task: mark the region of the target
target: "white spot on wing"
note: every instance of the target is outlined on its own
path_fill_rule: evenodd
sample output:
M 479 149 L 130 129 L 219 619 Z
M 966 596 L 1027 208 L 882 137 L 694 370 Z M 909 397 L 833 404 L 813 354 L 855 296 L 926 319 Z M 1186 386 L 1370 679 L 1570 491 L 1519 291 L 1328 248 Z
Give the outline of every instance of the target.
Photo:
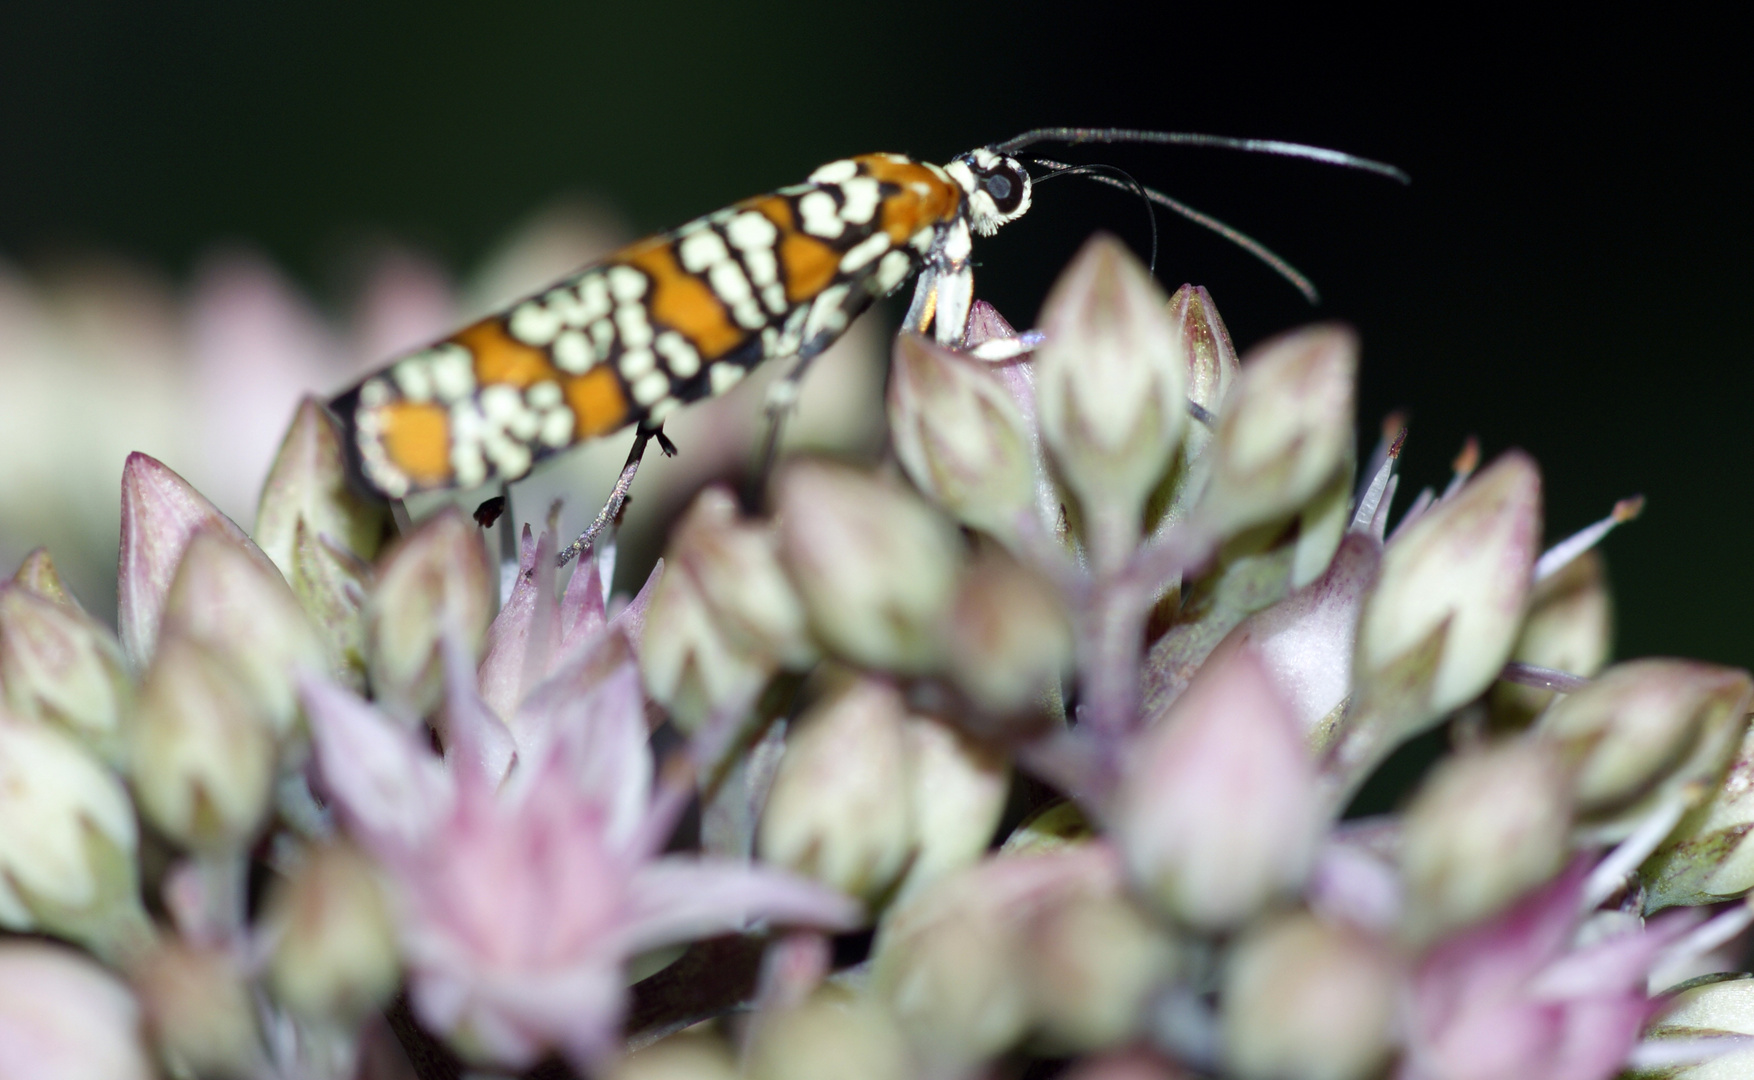
M 635 401 L 643 406 L 649 406 L 665 396 L 669 389 L 669 377 L 661 371 L 654 370 L 633 382 L 630 390 Z
M 735 363 L 721 362 L 709 366 L 709 382 L 712 394 L 717 395 L 723 394 L 740 381 L 746 374 L 745 369 Z
M 841 183 L 856 176 L 858 172 L 858 164 L 852 160 L 844 159 L 823 165 L 810 174 L 809 178 L 813 183 L 828 184 Z
M 867 177 L 859 177 L 847 181 L 841 185 L 844 200 L 840 213 L 843 220 L 855 224 L 864 224 L 869 222 L 881 201 L 881 187 L 877 180 Z
M 814 190 L 799 199 L 798 206 L 804 231 L 812 235 L 831 239 L 840 236 L 846 226 L 839 216 L 834 198 L 825 191 Z
M 872 262 L 889 249 L 890 243 L 886 233 L 880 231 L 873 234 L 850 249 L 843 256 L 839 264 L 840 272 L 847 274 L 854 274 Z
M 527 344 L 538 347 L 546 347 L 561 329 L 562 321 L 559 315 L 537 301 L 526 301 L 515 308 L 509 321 L 509 330 L 513 337 Z

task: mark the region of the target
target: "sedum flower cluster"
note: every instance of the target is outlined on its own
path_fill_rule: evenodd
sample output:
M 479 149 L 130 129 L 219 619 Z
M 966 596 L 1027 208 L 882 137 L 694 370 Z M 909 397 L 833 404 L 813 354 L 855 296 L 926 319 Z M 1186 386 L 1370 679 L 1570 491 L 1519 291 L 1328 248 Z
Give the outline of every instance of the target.
M 1543 551 L 1540 473 L 1526 454 L 1462 451 L 1447 489 L 1422 491 L 1396 516 L 1400 425 L 1361 463 L 1354 442 L 1358 341 L 1344 327 L 1314 326 L 1268 341 L 1241 359 L 1203 288 L 1165 295 L 1119 243 L 1098 236 L 1064 272 L 1044 308 L 1034 352 L 994 364 L 907 334 L 896 340 L 888 392 L 889 456 L 878 469 L 785 455 L 760 500 L 707 486 L 673 525 L 664 557 L 632 598 L 612 596 L 613 544 L 560 572 L 557 510 L 496 567 L 493 538 L 456 508 L 404 526 L 348 486 L 337 429 L 314 400 L 297 407 L 248 533 L 159 460 L 135 453 L 123 468 L 116 632 L 79 605 L 45 551 L 27 557 L 0 595 L 0 1078 L 331 1080 L 576 1073 L 606 1080 L 935 1080 L 1062 1075 L 1082 1080 L 1576 1080 L 1737 1076 L 1754 1065 L 1754 977 L 1739 973 L 1754 887 L 1754 682 L 1746 672 L 1676 659 L 1608 664 L 1611 610 L 1597 542 L 1637 504 Z M 1357 794 L 1411 740 L 1448 748 L 1388 815 L 1359 816 Z M 994 310 L 978 304 L 967 346 L 1014 334 Z

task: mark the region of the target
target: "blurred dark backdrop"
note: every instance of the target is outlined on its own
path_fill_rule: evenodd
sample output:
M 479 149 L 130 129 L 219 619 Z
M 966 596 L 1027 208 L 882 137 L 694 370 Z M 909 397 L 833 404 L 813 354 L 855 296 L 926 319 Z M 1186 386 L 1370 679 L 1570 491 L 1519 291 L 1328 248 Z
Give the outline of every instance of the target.
M 1547 25 L 1470 9 L 1444 27 L 1425 8 L 1403 20 L 1262 9 L 955 3 L 354 4 L 299 2 L 134 4 L 65 0 L 8 7 L 0 43 L 0 256 L 27 264 L 69 249 L 115 249 L 178 273 L 216 238 L 259 243 L 320 292 L 351 239 L 378 231 L 409 240 L 463 268 L 518 219 L 562 191 L 589 192 L 651 230 L 802 177 L 818 163 L 853 152 L 894 149 L 934 159 L 1041 124 L 1132 125 L 1302 140 L 1387 159 L 1414 175 L 1412 188 L 1307 164 L 1200 151 L 1081 149 L 1075 159 L 1110 161 L 1263 239 L 1316 279 L 1327 299 L 1315 312 L 1247 255 L 1191 227 L 1165 220 L 1161 278 L 1207 284 L 1242 346 L 1310 317 L 1346 319 L 1361 329 L 1366 347 L 1361 422 L 1368 439 L 1385 410 L 1410 410 L 1409 480 L 1440 483 L 1464 435 L 1477 433 L 1489 455 L 1515 443 L 1537 455 L 1549 480 L 1549 538 L 1580 528 L 1632 491 L 1650 497 L 1646 518 L 1607 542 L 1621 609 L 1620 654 L 1677 653 L 1754 665 L 1754 562 L 1746 554 L 1754 471 L 1743 430 L 1754 352 L 1754 175 L 1749 150 L 1754 104 L 1736 34 L 1679 14 Z M 1109 227 L 1143 248 L 1143 213 L 1125 197 L 1090 184 L 1044 188 L 1030 217 L 981 248 L 980 291 L 1019 323 L 1029 319 L 1055 269 L 1092 228 Z

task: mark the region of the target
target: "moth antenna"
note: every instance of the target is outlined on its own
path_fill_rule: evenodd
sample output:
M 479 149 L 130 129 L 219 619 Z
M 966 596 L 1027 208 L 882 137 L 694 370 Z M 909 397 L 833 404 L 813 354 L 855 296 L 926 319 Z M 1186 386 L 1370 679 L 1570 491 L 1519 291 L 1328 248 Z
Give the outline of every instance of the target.
M 1049 127 L 1035 129 L 988 147 L 998 153 L 1009 154 L 1040 142 L 1055 142 L 1067 145 L 1090 143 L 1122 143 L 1193 146 L 1297 158 L 1375 173 L 1408 185 L 1411 178 L 1402 170 L 1390 164 L 1327 148 L 1277 140 L 1239 138 L 1191 133 L 1114 128 Z
M 1116 167 L 1102 164 L 1076 165 L 1057 165 L 1040 159 L 1032 159 L 1032 164 L 1038 164 L 1053 170 L 1039 177 L 1032 178 L 1032 182 L 1038 184 L 1057 177 L 1083 175 L 1100 178 L 1114 185 L 1127 188 L 1140 197 L 1147 210 L 1150 229 L 1150 248 L 1149 271 L 1154 277 L 1159 248 L 1158 227 L 1153 203 L 1146 188 L 1127 172 Z M 1105 177 L 1098 177 L 1103 173 L 1112 174 Z

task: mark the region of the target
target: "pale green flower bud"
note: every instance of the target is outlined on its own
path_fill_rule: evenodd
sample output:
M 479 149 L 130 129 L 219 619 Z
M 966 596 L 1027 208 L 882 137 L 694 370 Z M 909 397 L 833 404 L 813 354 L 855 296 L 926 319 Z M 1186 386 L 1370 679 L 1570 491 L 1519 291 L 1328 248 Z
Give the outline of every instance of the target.
M 252 557 L 240 544 L 222 535 L 207 533 L 192 538 L 166 600 L 161 627 L 161 637 L 179 636 L 201 644 L 215 656 L 249 693 L 258 712 L 268 720 L 277 736 L 286 736 L 299 713 L 295 684 L 299 673 L 325 671 L 328 659 L 298 600 L 276 570 Z
M 937 668 L 942 660 L 942 633 L 953 600 L 960 561 L 960 539 L 950 525 L 917 496 L 862 472 L 820 461 L 794 461 L 776 480 L 781 555 L 806 609 L 811 627 L 826 646 L 861 666 L 915 674 Z
M 1727 775 L 1715 783 L 1708 800 L 1692 809 L 1640 871 L 1645 883 L 1647 911 L 1655 911 L 1668 906 L 1708 904 L 1743 896 L 1754 890 L 1754 845 L 1747 842 L 1754 833 L 1754 730 L 1745 729 Z M 1722 708 L 1722 702 L 1712 701 L 1710 706 Z
M 90 958 L 70 949 L 35 941 L 0 941 L 0 1051 L 0 1080 L 151 1080 L 156 1075 L 142 1037 L 139 1005 L 125 984 Z
M 1064 798 L 1047 804 L 1025 818 L 1005 840 L 998 851 L 1002 855 L 1033 855 L 1059 851 L 1092 839 L 1096 834 L 1088 819 L 1076 803 Z
M 1004 809 L 1009 786 L 1010 764 L 1005 754 L 936 719 L 914 716 L 904 721 L 903 734 L 914 849 L 896 903 L 947 874 L 977 861 L 990 844 Z
M 65 585 L 46 548 L 38 547 L 27 554 L 11 581 L 26 591 L 60 606 L 82 610 L 77 600 Z
M 1179 330 L 1188 373 L 1186 398 L 1213 415 L 1221 415 L 1234 385 L 1241 372 L 1241 366 L 1230 335 L 1209 292 L 1203 287 L 1184 284 L 1170 298 L 1167 309 L 1173 323 Z M 1190 461 L 1199 458 L 1212 440 L 1213 431 L 1204 424 L 1192 423 L 1187 426 L 1184 457 Z
M 1004 540 L 1014 539 L 1020 519 L 1032 511 L 1035 495 L 1035 455 L 1029 430 L 1011 395 L 980 362 L 952 352 L 918 335 L 903 333 L 896 340 L 890 377 L 888 411 L 896 458 L 919 489 L 963 524 Z
M 1330 486 L 1347 463 L 1353 438 L 1358 342 L 1352 331 L 1336 326 L 1315 326 L 1288 333 L 1256 347 L 1243 362 L 1241 376 L 1227 397 L 1209 453 L 1209 477 L 1198 512 L 1203 523 L 1217 535 L 1226 535 L 1294 514 Z
M 223 951 L 174 942 L 160 946 L 130 972 L 157 1048 L 174 1074 L 229 1080 L 241 1080 L 262 1075 L 263 1059 L 254 1003 L 248 986 L 234 959 Z
M 1246 1080 L 1362 1080 L 1376 1075 L 1389 1054 L 1401 976 L 1390 952 L 1351 930 L 1330 926 L 1306 913 L 1294 913 L 1256 927 L 1235 944 L 1226 961 L 1220 993 L 1222 1008 L 1221 1034 L 1227 1074 Z
M 1040 708 L 1047 694 L 1058 693 L 1072 662 L 1071 622 L 1053 585 L 1004 555 L 988 554 L 978 558 L 960 580 L 947 629 L 947 649 L 951 680 L 983 709 L 1002 717 Z
M 298 531 L 301 526 L 314 536 L 326 536 L 363 560 L 374 557 L 382 540 L 387 522 L 386 505 L 357 495 L 348 481 L 342 436 L 335 423 L 317 399 L 308 396 L 301 401 L 265 482 L 259 500 L 253 538 L 289 581 L 295 579 L 298 556 Z
M 1746 716 L 1754 686 L 1747 672 L 1690 661 L 1651 659 L 1614 665 L 1582 689 L 1557 699 L 1537 720 L 1534 730 L 1560 744 L 1574 766 L 1572 790 L 1578 813 L 1601 840 L 1615 840 L 1629 834 L 1659 802 L 1717 782 L 1746 729 Z
M 293 571 L 289 583 L 323 644 L 332 676 L 351 689 L 363 693 L 366 687 L 367 670 L 363 605 L 375 586 L 373 567 L 309 530 L 301 520 L 295 528 Z
M 914 835 L 909 802 L 905 706 L 897 690 L 885 682 L 861 677 L 833 690 L 804 714 L 790 735 L 759 826 L 758 843 L 761 857 L 868 901 L 889 889 L 905 866 Z
M 1605 578 L 1604 563 L 1598 550 L 1591 550 L 1582 554 L 1552 576 L 1536 582 L 1530 596 L 1529 609 L 1510 659 L 1588 678 L 1598 673 L 1610 658 L 1614 633 L 1612 600 Z M 1553 691 L 1502 681 L 1493 686 L 1491 698 L 1495 726 L 1514 729 L 1526 727 L 1554 698 Z
M 623 1059 L 612 1072 L 610 1080 L 740 1080 L 740 1073 L 727 1048 L 717 1038 L 689 1033 L 670 1037 Z
M 18 716 L 39 718 L 63 727 L 110 764 L 119 764 L 123 751 L 122 722 L 135 694 L 118 641 L 108 629 L 73 604 L 57 603 L 16 582 L 0 583 L 0 681 L 6 705 Z
M 280 882 L 268 900 L 265 924 L 274 946 L 267 975 L 276 1000 L 293 1012 L 312 1019 L 330 1017 L 352 1022 L 385 1003 L 396 989 L 400 973 L 395 927 L 377 867 L 357 849 L 339 842 L 307 850 L 291 879 Z
M 0 711 L 0 926 L 20 932 L 41 931 L 67 937 L 113 959 L 146 932 L 146 917 L 140 906 L 136 861 L 138 837 L 133 811 L 120 781 L 64 733 L 40 723 L 14 718 Z
M 1170 468 L 1188 422 L 1185 395 L 1189 376 L 1180 333 L 1167 310 L 1167 298 L 1136 258 L 1115 238 L 1101 233 L 1089 241 L 1060 276 L 1042 309 L 1040 323 L 1047 336 L 1034 359 L 1040 432 L 1057 472 L 1077 498 L 1091 555 L 1098 568 L 1116 566 L 1139 541 L 1145 502 Z
M 1123 1044 L 1139 1034 L 1151 996 L 1174 974 L 1177 955 L 1173 940 L 1122 896 L 1080 894 L 1049 910 L 1033 923 L 1028 938 L 1035 1015 L 1048 1045 L 1057 1050 L 1087 1051 Z
M 131 771 L 139 809 L 165 834 L 185 847 L 213 851 L 235 850 L 249 843 L 266 815 L 272 791 L 276 756 L 275 733 L 257 698 L 218 655 L 198 643 L 177 635 L 164 638 L 142 682 L 139 705 L 132 729 Z
M 379 566 L 377 585 L 366 603 L 366 639 L 370 679 L 376 698 L 406 718 L 424 716 L 437 707 L 442 696 L 443 677 L 440 644 L 447 632 L 457 634 L 472 655 L 478 653 L 493 613 L 494 572 L 476 526 L 454 506 L 433 516 L 393 548 Z
M 1400 742 L 1488 688 L 1509 657 L 1521 623 L 1541 534 L 1541 485 L 1537 466 L 1527 455 L 1511 450 L 1399 532 L 1384 550 L 1377 583 L 1365 599 L 1359 622 L 1353 673 L 1354 705 L 1336 732 L 1340 740 L 1338 767 L 1347 783 L 1355 783 Z
M 1660 1016 L 1645 1029 L 1643 1049 L 1659 1051 L 1667 1044 L 1696 1040 L 1715 1040 L 1730 1036 L 1754 1037 L 1754 976 L 1738 974 L 1691 986 L 1674 995 Z M 1632 1069 L 1621 1075 L 1626 1080 L 1738 1080 L 1754 1074 L 1754 1040 L 1740 1045 L 1724 1044 L 1720 1053 L 1699 1055 L 1707 1060 Z
M 1424 782 L 1404 815 L 1400 867 L 1408 894 L 1404 930 L 1413 941 L 1424 942 L 1493 914 L 1558 872 L 1569 851 L 1570 803 L 1567 772 L 1556 748 L 1543 740 L 1517 739 L 1496 746 L 1452 756 L 1443 761 Z
M 839 1002 L 821 996 L 798 1007 L 757 1016 L 743 1075 L 752 1080 L 911 1080 L 919 1075 L 896 1024 L 879 1005 L 859 998 Z

